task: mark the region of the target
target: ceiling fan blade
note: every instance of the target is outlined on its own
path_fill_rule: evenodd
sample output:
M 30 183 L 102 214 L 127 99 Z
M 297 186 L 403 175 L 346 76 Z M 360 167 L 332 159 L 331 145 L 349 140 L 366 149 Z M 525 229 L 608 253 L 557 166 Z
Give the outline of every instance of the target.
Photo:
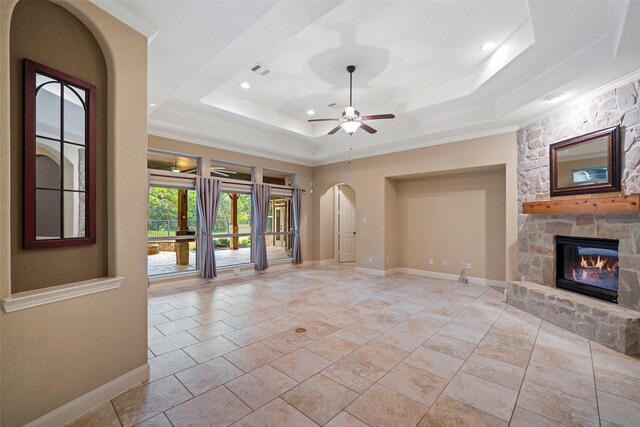
M 395 115 L 393 114 L 380 114 L 378 115 L 372 115 L 364 116 L 363 115 L 362 120 L 374 120 L 387 119 L 391 119 L 395 118 Z
M 377 132 L 377 130 L 366 124 L 361 122 L 360 127 L 360 128 L 364 130 L 370 134 L 373 134 Z
M 334 134 L 341 129 L 341 126 L 339 125 L 337 126 L 330 131 L 329 130 L 328 135 L 332 135 Z
M 307 121 L 310 122 L 315 122 L 332 121 L 338 121 L 338 119 L 333 119 L 333 118 L 331 119 L 311 119 Z

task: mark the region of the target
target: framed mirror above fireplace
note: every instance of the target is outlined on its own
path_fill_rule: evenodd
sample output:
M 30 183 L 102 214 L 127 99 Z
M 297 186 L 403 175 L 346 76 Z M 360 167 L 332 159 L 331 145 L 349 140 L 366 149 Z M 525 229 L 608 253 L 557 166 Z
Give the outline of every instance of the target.
M 619 259 L 618 254 L 619 240 L 575 237 L 555 236 L 556 250 L 556 287 L 607 301 L 617 303 L 618 293 L 618 263 Z
M 560 196 L 621 191 L 621 163 L 620 126 L 615 126 L 555 143 L 550 145 L 549 157 L 550 161 L 550 196 Z

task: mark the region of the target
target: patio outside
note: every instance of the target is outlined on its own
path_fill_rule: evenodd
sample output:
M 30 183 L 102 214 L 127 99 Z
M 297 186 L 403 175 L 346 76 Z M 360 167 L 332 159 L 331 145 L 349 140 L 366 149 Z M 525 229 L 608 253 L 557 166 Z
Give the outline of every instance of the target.
M 148 275 L 152 276 L 197 270 L 196 232 L 197 228 L 196 203 L 196 195 L 194 190 L 157 187 L 151 187 L 149 194 L 148 245 Z M 251 262 L 251 226 L 251 195 L 222 192 L 216 222 L 214 229 L 214 239 L 216 263 L 217 268 L 249 263 Z M 292 233 L 290 233 L 290 199 L 274 196 L 269 211 L 267 232 L 280 231 L 286 234 L 266 235 L 267 245 L 267 254 L 269 261 L 292 257 Z

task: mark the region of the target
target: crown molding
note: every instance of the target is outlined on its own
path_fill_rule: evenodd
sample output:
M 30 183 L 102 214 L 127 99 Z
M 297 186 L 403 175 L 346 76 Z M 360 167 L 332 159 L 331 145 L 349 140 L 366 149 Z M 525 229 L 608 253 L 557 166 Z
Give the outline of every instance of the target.
M 640 68 L 638 70 L 612 81 L 606 84 L 575 98 L 574 98 L 538 114 L 532 118 L 530 118 L 518 125 L 518 129 L 522 129 L 533 123 L 543 119 L 548 116 L 560 111 L 564 109 L 583 102 L 594 97 L 632 82 L 640 79 Z
M 515 132 L 520 128 L 516 125 L 502 127 L 474 132 L 455 134 L 450 136 L 433 139 L 429 139 L 429 135 L 420 136 L 421 141 L 416 143 L 406 142 L 404 144 L 393 141 L 373 146 L 369 148 L 363 148 L 356 151 L 351 151 L 351 160 L 353 160 L 411 150 L 473 139 L 497 135 L 511 132 Z M 329 158 L 337 156 L 334 154 L 324 156 L 315 160 L 312 165 L 317 166 L 332 164 L 342 162 L 347 160 L 347 154 L 338 153 L 339 158 Z
M 158 34 L 158 30 L 152 25 L 137 16 L 124 6 L 116 1 L 112 0 L 88 0 L 92 3 L 104 11 L 108 13 L 125 24 L 143 35 L 147 38 L 147 43 L 150 44 L 154 37 Z
M 189 130 L 175 125 L 148 120 L 148 134 L 160 137 L 221 149 L 254 156 L 263 157 L 304 166 L 314 166 L 313 162 L 307 157 L 294 157 L 255 148 L 249 148 L 239 147 L 231 143 L 227 143 L 213 138 L 204 138 Z

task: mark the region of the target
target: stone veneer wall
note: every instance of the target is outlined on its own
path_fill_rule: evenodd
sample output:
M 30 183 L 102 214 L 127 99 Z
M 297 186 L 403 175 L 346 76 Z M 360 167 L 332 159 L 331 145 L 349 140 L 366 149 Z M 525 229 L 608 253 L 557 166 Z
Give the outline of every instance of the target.
M 526 215 L 522 213 L 522 202 L 549 200 L 549 165 L 548 148 L 550 144 L 572 137 L 619 124 L 621 128 L 623 155 L 622 192 L 626 194 L 640 193 L 640 79 L 586 100 L 572 104 L 561 110 L 530 124 L 518 131 L 518 201 L 519 205 L 518 232 L 518 271 L 528 281 L 555 287 L 554 278 L 554 235 L 619 239 L 619 305 L 640 310 L 640 214 L 574 214 L 552 215 Z

